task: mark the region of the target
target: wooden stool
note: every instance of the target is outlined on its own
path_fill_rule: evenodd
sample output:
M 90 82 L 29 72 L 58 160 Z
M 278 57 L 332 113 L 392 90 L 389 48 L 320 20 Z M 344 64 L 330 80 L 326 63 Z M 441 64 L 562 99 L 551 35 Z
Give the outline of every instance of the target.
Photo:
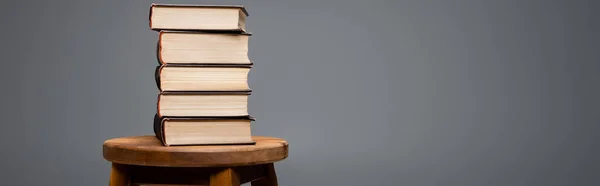
M 177 146 L 165 147 L 155 136 L 135 136 L 111 139 L 104 142 L 103 149 L 104 158 L 112 163 L 112 168 L 110 176 L 110 186 L 121 186 L 151 184 L 173 184 L 196 185 L 225 186 L 238 186 L 244 183 L 251 182 L 252 186 L 277 186 L 277 179 L 273 163 L 288 157 L 288 143 L 283 139 L 268 137 L 254 136 L 255 145 L 232 145 L 210 146 Z

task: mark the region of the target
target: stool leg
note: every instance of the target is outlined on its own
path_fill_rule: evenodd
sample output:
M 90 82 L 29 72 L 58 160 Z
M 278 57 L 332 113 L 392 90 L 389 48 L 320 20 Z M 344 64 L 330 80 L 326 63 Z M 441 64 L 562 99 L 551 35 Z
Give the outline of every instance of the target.
M 112 167 L 111 171 L 110 178 L 109 186 L 129 186 L 130 184 L 130 174 L 129 169 L 127 165 L 112 163 Z
M 227 168 L 211 175 L 210 176 L 210 186 L 240 186 L 240 184 L 239 175 L 231 168 Z
M 278 186 L 277 178 L 274 167 L 273 163 L 271 163 L 265 165 L 265 177 L 262 178 L 258 180 L 251 182 L 251 186 Z

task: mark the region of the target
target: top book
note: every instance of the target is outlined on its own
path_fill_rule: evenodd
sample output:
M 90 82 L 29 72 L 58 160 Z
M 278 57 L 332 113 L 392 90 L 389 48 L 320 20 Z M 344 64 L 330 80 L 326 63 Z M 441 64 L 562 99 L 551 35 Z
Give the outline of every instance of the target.
M 245 26 L 246 18 L 248 14 L 244 7 L 239 5 L 200 5 L 178 4 L 157 4 L 153 3 L 150 9 L 150 28 L 153 30 L 196 30 L 219 31 L 237 31 L 246 32 Z

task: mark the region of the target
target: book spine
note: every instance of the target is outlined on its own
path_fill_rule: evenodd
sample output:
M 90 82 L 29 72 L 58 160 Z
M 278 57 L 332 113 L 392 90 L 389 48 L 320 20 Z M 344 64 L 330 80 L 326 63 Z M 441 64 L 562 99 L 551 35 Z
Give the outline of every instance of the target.
M 155 70 L 155 79 L 157 87 L 160 90 L 158 91 L 162 91 L 161 82 L 161 73 L 164 66 L 157 66 Z
M 169 146 L 166 142 L 164 132 L 164 120 L 157 114 L 156 113 L 154 117 L 153 128 L 155 136 L 159 139 L 164 146 Z
M 156 57 L 157 63 L 158 65 L 162 65 L 161 61 L 160 60 L 160 51 L 159 46 L 160 48 L 160 44 L 159 42 L 161 41 L 157 41 L 156 45 L 155 49 L 156 47 Z
M 158 38 L 156 50 L 157 50 L 157 58 L 159 65 L 163 65 L 166 64 L 162 59 L 162 36 L 164 32 L 162 31 L 160 31 L 159 34 L 159 38 Z
M 160 112 L 161 108 L 160 110 L 160 106 L 161 98 L 160 100 L 162 93 L 162 91 L 158 94 L 157 99 L 157 105 L 156 103 L 157 107 L 157 115 L 158 117 L 162 117 L 161 113 Z
M 148 17 L 149 21 L 149 27 L 152 31 L 152 20 L 153 10 L 156 4 L 154 3 L 152 3 L 150 7 L 149 14 L 149 19 Z

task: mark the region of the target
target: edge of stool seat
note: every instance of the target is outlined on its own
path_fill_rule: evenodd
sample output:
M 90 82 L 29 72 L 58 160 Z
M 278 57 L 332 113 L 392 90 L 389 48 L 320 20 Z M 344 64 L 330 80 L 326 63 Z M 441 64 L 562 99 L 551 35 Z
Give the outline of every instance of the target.
M 103 142 L 103 155 L 106 160 L 114 163 L 131 165 L 150 166 L 179 167 L 224 167 L 254 165 L 272 163 L 288 158 L 288 144 L 286 140 L 280 138 L 261 136 L 252 136 L 257 143 L 253 145 L 228 145 L 206 146 L 174 146 L 166 147 L 154 136 L 134 136 L 110 139 Z

